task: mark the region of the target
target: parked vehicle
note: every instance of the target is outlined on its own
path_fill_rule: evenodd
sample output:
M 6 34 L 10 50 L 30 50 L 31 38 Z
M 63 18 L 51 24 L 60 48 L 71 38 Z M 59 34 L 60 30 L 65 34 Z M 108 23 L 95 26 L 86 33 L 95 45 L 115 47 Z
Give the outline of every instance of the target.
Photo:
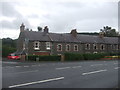
M 8 55 L 7 58 L 10 59 L 20 59 L 20 56 L 14 53 L 12 53 Z

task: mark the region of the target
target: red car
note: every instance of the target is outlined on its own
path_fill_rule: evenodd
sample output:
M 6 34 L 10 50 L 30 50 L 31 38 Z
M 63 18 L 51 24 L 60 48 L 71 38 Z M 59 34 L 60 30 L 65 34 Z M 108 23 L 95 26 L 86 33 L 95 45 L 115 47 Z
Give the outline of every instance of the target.
M 20 59 L 20 56 L 15 54 L 16 53 L 12 53 L 8 55 L 7 58 L 10 59 Z

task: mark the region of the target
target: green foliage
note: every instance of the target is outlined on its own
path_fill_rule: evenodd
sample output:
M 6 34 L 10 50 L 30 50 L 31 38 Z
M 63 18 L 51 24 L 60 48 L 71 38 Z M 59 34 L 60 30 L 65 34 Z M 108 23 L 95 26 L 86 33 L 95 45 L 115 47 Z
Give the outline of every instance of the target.
M 74 60 L 83 60 L 84 58 L 82 54 L 70 53 L 66 53 L 64 54 L 65 56 L 65 60 L 69 61 Z
M 112 27 L 105 26 L 105 27 L 102 28 L 104 29 L 99 30 L 105 34 L 105 36 L 111 37 L 116 36 L 120 35 L 118 34 L 120 33 L 116 32 L 116 29 L 112 29 Z
M 67 61 L 71 60 L 69 61 L 78 60 L 93 60 L 102 58 L 107 55 L 106 53 L 102 53 L 92 54 L 91 53 L 87 54 L 82 54 L 68 53 L 63 54 L 65 55 L 65 60 Z
M 41 61 L 60 61 L 61 60 L 61 56 L 51 55 L 53 56 L 45 56 L 33 55 L 28 55 L 27 57 L 26 55 L 26 59 L 28 56 L 28 60 L 31 61 L 38 61 L 36 60 Z
M 5 46 L 2 46 L 2 57 L 6 57 L 11 53 L 15 52 L 16 50 L 16 48 L 10 47 L 6 46 L 8 45 L 3 45 Z
M 17 40 L 14 40 L 10 38 L 3 38 L 2 41 L 2 57 L 6 57 L 9 56 L 7 55 L 16 51 L 16 44 Z

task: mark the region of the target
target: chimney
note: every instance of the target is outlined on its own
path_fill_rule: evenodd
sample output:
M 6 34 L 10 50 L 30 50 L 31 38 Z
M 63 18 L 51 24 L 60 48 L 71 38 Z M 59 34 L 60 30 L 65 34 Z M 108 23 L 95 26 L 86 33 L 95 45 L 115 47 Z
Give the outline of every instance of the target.
M 49 31 L 49 29 L 46 25 L 43 30 L 44 30 L 44 33 L 48 33 Z
M 99 37 L 102 38 L 104 37 L 104 32 L 99 32 Z
M 77 31 L 78 30 L 75 29 L 71 30 L 71 35 L 74 37 L 78 36 L 77 35 Z
M 22 23 L 20 27 L 20 32 L 23 32 L 25 29 L 25 25 Z

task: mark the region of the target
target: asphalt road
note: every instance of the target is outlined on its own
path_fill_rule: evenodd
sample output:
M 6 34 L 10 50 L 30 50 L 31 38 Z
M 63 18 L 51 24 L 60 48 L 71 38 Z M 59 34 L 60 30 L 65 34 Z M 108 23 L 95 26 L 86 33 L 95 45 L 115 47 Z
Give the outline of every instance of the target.
M 118 60 L 114 60 L 110 61 L 86 61 L 68 62 L 29 62 L 3 61 L 2 64 L 2 87 L 5 88 L 117 88 L 118 86 L 118 69 L 120 68 L 118 65 Z

